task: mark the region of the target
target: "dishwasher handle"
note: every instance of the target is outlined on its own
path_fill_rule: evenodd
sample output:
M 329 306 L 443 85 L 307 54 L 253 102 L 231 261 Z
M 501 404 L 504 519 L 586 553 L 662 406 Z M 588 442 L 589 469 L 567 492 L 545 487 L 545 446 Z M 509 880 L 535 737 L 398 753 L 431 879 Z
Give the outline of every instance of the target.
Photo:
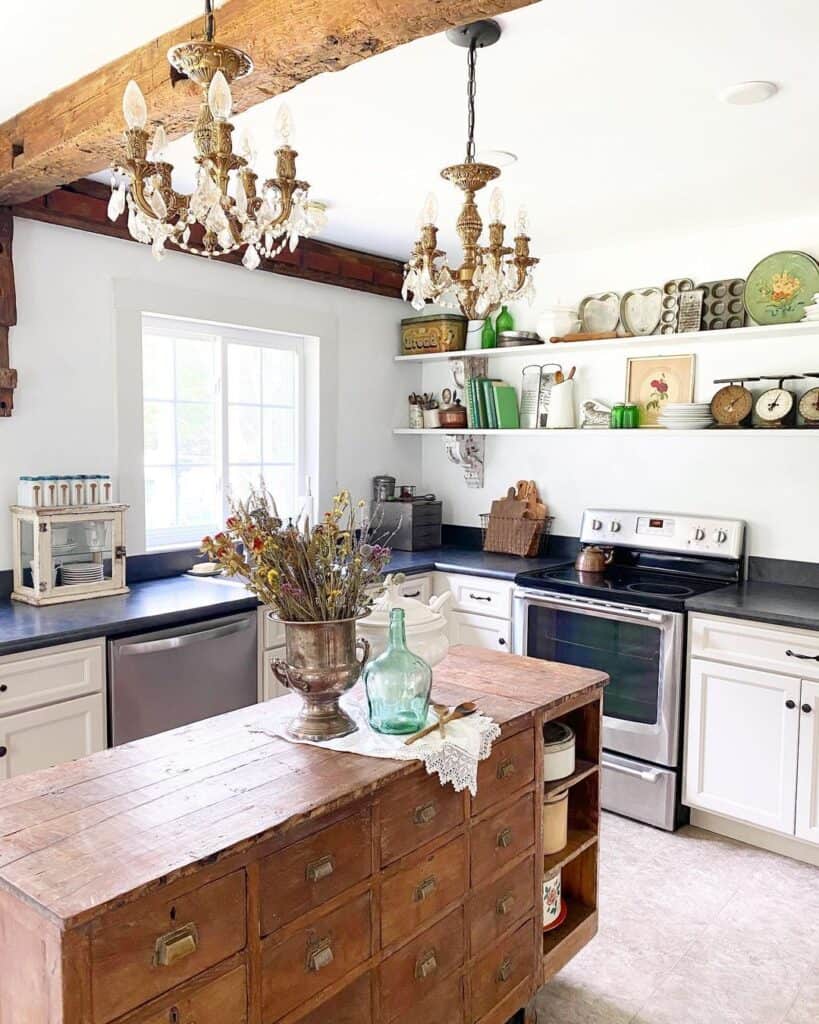
M 177 635 L 154 640 L 132 643 L 125 642 L 119 646 L 118 651 L 120 655 L 131 655 L 157 653 L 187 647 L 200 642 L 224 637 L 242 632 L 250 628 L 251 619 L 244 617 L 213 628 L 192 630 L 188 632 L 183 632 Z

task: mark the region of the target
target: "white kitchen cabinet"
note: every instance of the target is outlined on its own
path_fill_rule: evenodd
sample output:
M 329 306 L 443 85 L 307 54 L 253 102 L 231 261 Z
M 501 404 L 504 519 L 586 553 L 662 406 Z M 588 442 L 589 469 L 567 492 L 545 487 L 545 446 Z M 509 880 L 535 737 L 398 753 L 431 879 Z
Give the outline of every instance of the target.
M 803 680 L 801 691 L 796 818 L 796 837 L 819 844 L 819 683 Z
M 726 815 L 768 828 L 793 834 L 796 800 L 797 754 L 799 741 L 801 681 L 797 678 L 693 658 L 689 665 L 686 759 L 685 802 L 691 806 Z
M 266 606 L 260 606 L 258 610 L 258 628 L 257 633 L 259 640 L 258 679 L 258 701 L 265 701 L 283 695 L 289 692 L 278 681 L 271 668 L 272 661 L 277 658 L 284 658 L 284 625 L 274 616 Z
M 464 612 L 472 612 L 480 615 L 511 619 L 513 583 L 510 581 L 452 573 L 436 573 L 434 586 L 436 595 L 448 590 L 453 594 L 452 609 Z
M 450 644 L 464 644 L 482 648 L 508 652 L 511 650 L 511 621 L 467 612 L 453 611 L 449 613 Z
M 425 604 L 428 603 L 432 594 L 432 577 L 428 574 L 424 574 L 408 577 L 398 588 L 400 593 L 403 597 L 415 599 Z
M 103 750 L 106 745 L 104 705 L 101 696 L 92 695 L 73 699 L 23 712 L 0 717 L 0 780 L 59 764 Z

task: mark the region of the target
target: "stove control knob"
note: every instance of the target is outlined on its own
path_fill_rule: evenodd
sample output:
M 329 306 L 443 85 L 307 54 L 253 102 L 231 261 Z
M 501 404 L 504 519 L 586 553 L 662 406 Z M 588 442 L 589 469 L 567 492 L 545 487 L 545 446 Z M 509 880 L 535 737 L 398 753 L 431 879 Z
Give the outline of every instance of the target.
M 591 525 L 592 530 L 597 531 L 601 530 L 603 525 L 599 519 L 593 519 Z
M 611 522 L 610 527 L 610 532 L 615 533 L 620 532 L 621 528 L 621 523 L 615 520 Z
M 691 539 L 695 541 L 701 541 L 705 539 L 706 534 L 705 530 L 701 527 L 697 527 L 691 530 Z
M 727 534 L 725 530 L 721 529 L 716 529 L 713 534 L 713 540 L 718 544 L 724 544 L 727 540 Z

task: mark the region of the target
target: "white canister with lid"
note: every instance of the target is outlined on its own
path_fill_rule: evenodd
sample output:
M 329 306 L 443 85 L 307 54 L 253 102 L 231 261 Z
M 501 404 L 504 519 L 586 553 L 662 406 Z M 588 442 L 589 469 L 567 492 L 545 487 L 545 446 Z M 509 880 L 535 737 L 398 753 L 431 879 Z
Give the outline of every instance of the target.
M 549 782 L 566 778 L 575 771 L 575 762 L 576 738 L 572 728 L 564 722 L 556 721 L 547 723 L 544 730 L 544 781 Z
M 61 476 L 57 478 L 58 506 L 69 506 L 71 503 L 71 478 L 67 476 Z
M 42 478 L 44 499 L 42 504 L 48 507 L 55 507 L 59 505 L 58 477 L 51 475 Z
M 568 789 L 544 799 L 542 822 L 543 855 L 548 855 L 560 852 L 566 847 L 568 840 L 568 804 L 569 798 Z
M 428 604 L 401 594 L 402 576 L 389 574 L 384 581 L 385 591 L 373 605 L 372 612 L 357 622 L 357 635 L 369 641 L 372 660 L 386 649 L 388 642 L 390 612 L 398 607 L 404 611 L 407 643 L 408 648 L 431 666 L 435 665 L 445 657 L 449 648 L 448 623 L 442 611 L 453 595 L 448 591 L 432 598 Z
M 86 488 L 87 478 L 85 474 L 79 474 L 71 477 L 71 504 L 75 506 L 81 506 L 87 504 Z
M 110 474 L 103 474 L 99 477 L 101 489 L 101 494 L 100 501 L 104 504 L 109 504 L 113 502 L 113 488 L 112 479 Z M 306 500 L 300 504 L 306 506 Z M 308 495 L 309 493 L 309 482 L 308 484 Z
M 562 870 L 558 868 L 543 877 L 543 926 L 545 930 L 557 921 L 561 913 L 562 899 Z
M 17 499 L 18 506 L 29 507 L 33 506 L 33 492 L 32 487 L 33 481 L 33 477 L 29 476 L 21 476 L 18 478 Z

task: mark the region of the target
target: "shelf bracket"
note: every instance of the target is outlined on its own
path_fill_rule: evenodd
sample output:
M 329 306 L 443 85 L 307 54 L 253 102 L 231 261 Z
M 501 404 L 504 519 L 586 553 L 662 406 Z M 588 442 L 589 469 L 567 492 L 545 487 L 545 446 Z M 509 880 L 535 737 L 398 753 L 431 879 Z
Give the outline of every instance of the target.
M 467 487 L 475 489 L 484 488 L 484 471 L 485 439 L 484 435 L 448 434 L 445 441 L 445 451 L 450 461 L 463 469 L 464 477 Z
M 465 392 L 467 380 L 475 377 L 488 376 L 488 360 L 486 356 L 465 355 L 451 361 L 451 369 L 455 386 Z

